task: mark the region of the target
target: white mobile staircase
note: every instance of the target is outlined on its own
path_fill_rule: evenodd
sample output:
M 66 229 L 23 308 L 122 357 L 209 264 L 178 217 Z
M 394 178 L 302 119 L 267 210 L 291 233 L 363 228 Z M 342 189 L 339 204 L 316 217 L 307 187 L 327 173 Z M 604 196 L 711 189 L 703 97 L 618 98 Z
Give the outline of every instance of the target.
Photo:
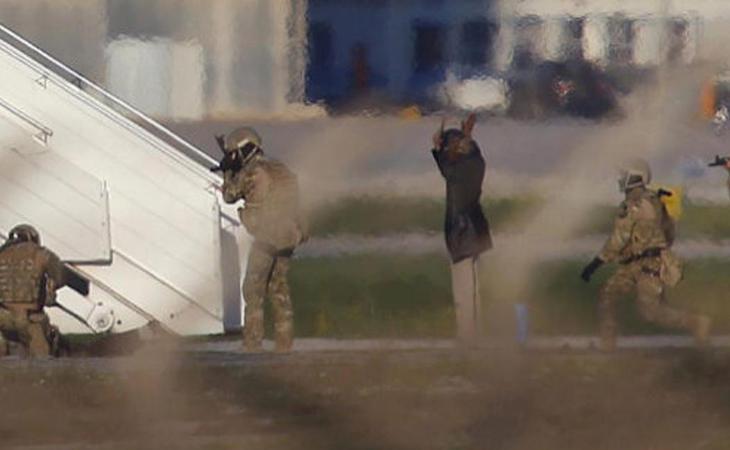
M 91 281 L 91 294 L 85 298 L 68 289 L 59 290 L 59 302 L 71 313 L 50 307 L 51 319 L 65 332 L 126 332 L 154 321 L 169 331 L 186 336 L 224 332 L 224 321 L 230 328 L 241 325 L 237 236 L 239 224 L 234 210 L 222 204 L 214 186 L 222 181 L 207 170 L 215 161 L 150 118 L 84 78 L 4 26 L 0 25 L 0 233 L 4 237 L 13 225 L 26 222 L 38 227 L 44 244 L 72 264 Z

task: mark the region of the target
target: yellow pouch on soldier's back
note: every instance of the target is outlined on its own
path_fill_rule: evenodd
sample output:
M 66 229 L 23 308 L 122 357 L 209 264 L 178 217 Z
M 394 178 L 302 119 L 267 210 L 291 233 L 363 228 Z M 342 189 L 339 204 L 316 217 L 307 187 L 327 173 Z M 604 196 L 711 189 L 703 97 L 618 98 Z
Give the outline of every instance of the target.
M 660 200 L 664 205 L 669 215 L 675 222 L 679 220 L 682 214 L 683 189 L 679 186 L 656 186 L 655 189 L 660 195 Z

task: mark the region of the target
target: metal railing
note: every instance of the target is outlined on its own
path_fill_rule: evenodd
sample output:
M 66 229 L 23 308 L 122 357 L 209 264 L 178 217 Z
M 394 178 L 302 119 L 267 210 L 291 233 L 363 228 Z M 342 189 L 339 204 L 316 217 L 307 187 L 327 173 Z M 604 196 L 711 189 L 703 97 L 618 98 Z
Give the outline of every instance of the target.
M 73 95 L 80 96 L 75 90 L 83 91 L 83 100 L 90 106 L 158 149 L 168 154 L 170 151 L 165 145 L 178 154 L 171 155 L 184 164 L 192 159 L 196 164 L 195 174 L 203 177 L 213 185 L 220 183 L 220 177 L 210 173 L 205 169 L 217 164 L 216 160 L 141 111 L 96 84 L 47 53 L 5 25 L 0 23 L 0 37 L 10 47 L 22 55 L 15 55 L 16 59 L 38 72 L 39 78 L 35 81 L 45 87 L 49 81 L 54 81 L 52 75 L 61 79 L 57 84 Z M 221 212 L 221 217 L 231 223 L 239 223 L 237 218 Z M 188 161 L 183 160 L 180 155 L 186 156 Z
M 146 132 L 205 167 L 209 167 L 217 162 L 214 159 L 149 116 L 96 84 L 47 53 L 5 25 L 0 22 L 0 33 L 9 39 L 5 39 L 10 45 L 41 67 L 31 67 L 39 73 L 38 83 L 43 84 L 53 80 L 51 74 L 58 76 L 67 84 L 88 93 L 92 97 L 105 100 L 103 104 L 99 102 L 97 109 L 103 105 L 112 108 L 120 117 L 107 116 L 111 117 L 130 131 L 162 150 L 166 150 L 142 133 Z
M 53 131 L 34 118 L 4 100 L 5 99 L 0 98 L 0 107 L 6 110 L 36 130 L 38 132 L 33 136 L 44 144 L 48 144 L 48 138 L 53 135 Z

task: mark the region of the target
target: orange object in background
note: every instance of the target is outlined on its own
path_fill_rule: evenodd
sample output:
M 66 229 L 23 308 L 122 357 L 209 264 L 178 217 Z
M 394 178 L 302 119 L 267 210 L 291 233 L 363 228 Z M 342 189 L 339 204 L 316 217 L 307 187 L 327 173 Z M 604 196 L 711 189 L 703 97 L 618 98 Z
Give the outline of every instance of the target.
M 710 120 L 714 117 L 716 108 L 716 93 L 715 80 L 711 79 L 703 86 L 700 98 L 700 113 L 702 118 Z
M 398 112 L 398 116 L 402 119 L 407 120 L 417 120 L 422 117 L 422 113 L 420 109 L 417 105 L 412 105 L 402 109 Z

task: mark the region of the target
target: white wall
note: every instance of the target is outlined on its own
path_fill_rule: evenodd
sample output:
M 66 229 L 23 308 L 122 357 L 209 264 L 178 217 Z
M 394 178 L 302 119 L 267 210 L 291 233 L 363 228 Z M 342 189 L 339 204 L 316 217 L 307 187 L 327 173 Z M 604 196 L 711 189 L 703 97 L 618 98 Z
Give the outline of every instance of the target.
M 295 10 L 301 14 L 306 8 L 306 0 L 292 0 L 298 3 L 296 10 L 290 1 L 250 0 L 218 0 L 204 6 L 211 9 L 211 32 L 208 59 L 213 67 L 211 78 L 212 91 L 208 103 L 208 115 L 221 117 L 254 114 L 278 114 L 287 112 L 290 106 L 303 101 L 304 72 L 302 68 L 306 50 L 306 28 L 301 26 L 290 26 L 297 20 L 291 17 Z
M 0 0 L 0 16 L 2 23 L 18 32 L 92 80 L 103 82 L 104 74 L 104 49 L 107 31 L 107 19 L 106 0 Z
M 106 77 L 108 89 L 113 93 L 151 116 L 179 120 L 193 120 L 202 118 L 205 113 L 205 107 L 203 87 L 204 79 L 204 63 L 202 46 L 194 41 L 178 42 L 167 39 L 144 40 L 131 38 L 126 38 L 113 41 L 107 47 L 107 73 Z

